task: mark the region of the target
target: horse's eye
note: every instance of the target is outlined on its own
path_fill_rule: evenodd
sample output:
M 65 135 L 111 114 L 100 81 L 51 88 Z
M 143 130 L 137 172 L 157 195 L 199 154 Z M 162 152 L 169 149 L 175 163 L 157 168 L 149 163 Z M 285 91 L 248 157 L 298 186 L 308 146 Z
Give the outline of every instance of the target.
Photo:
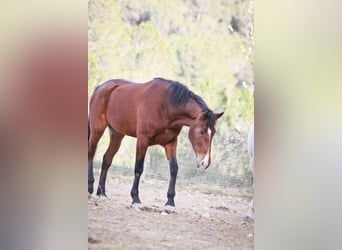
M 205 133 L 203 132 L 205 131 L 201 130 L 200 129 L 199 134 L 203 135 Z

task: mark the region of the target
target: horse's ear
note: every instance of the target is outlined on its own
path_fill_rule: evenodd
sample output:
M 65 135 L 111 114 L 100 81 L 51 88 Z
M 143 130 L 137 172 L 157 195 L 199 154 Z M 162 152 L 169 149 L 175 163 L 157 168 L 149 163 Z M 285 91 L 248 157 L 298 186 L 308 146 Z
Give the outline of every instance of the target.
M 223 112 L 219 113 L 215 113 L 216 119 L 218 119 L 225 113 Z

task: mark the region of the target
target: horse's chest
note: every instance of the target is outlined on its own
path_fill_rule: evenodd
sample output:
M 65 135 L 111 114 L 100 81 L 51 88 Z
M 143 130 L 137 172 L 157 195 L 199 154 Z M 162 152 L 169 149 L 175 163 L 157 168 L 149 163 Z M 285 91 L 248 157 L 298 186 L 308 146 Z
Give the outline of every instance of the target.
M 164 129 L 153 138 L 155 144 L 159 144 L 164 145 L 172 141 L 178 136 L 179 132 L 178 130 L 168 129 Z

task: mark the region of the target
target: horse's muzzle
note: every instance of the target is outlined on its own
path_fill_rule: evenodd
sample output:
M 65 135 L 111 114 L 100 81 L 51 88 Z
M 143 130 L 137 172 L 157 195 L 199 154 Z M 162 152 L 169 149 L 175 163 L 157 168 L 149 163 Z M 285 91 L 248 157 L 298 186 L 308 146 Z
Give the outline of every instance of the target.
M 197 168 L 206 169 L 208 168 L 210 164 L 210 160 L 206 157 L 205 158 L 201 160 L 197 159 Z

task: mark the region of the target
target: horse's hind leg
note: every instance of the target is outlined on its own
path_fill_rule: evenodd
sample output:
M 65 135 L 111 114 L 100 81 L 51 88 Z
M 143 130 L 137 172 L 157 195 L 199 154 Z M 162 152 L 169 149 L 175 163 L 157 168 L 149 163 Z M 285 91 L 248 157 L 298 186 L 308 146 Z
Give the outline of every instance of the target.
M 90 132 L 88 144 L 88 192 L 90 196 L 93 192 L 94 177 L 93 168 L 93 160 L 96 150 L 98 141 L 99 141 L 104 132 L 106 125 L 106 121 L 102 120 L 103 121 L 97 121 L 95 127 L 95 124 L 90 124 Z
M 108 170 L 112 162 L 114 156 L 118 150 L 121 144 L 122 138 L 123 140 L 124 135 L 121 134 L 109 127 L 110 139 L 110 143 L 103 157 L 102 165 L 99 183 L 97 191 L 97 195 L 107 197 L 105 190 L 106 180 Z
M 138 137 L 137 139 L 136 156 L 135 167 L 134 174 L 135 172 L 132 188 L 131 190 L 132 204 L 141 204 L 141 202 L 139 196 L 139 185 L 140 177 L 143 172 L 144 168 L 144 161 L 146 153 L 148 146 L 148 138 Z

